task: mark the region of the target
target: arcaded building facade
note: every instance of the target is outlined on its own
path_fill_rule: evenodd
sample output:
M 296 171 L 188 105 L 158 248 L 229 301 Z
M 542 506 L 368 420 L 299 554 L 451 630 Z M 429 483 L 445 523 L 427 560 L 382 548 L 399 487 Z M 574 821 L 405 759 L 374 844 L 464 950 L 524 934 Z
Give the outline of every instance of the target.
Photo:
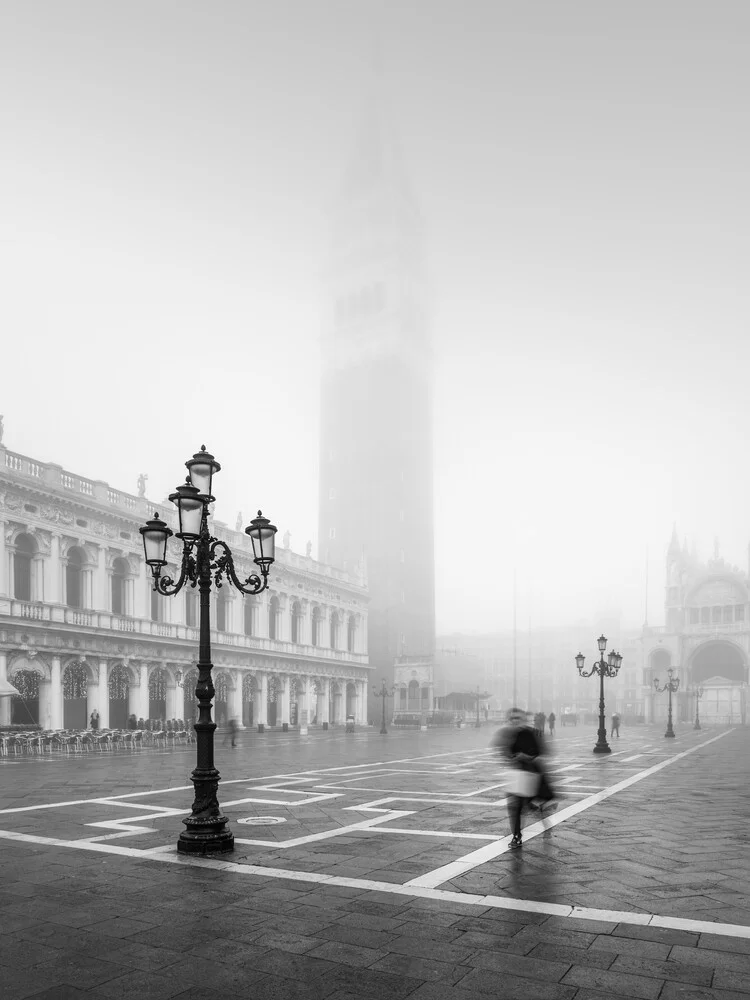
M 666 563 L 665 624 L 657 627 L 644 626 L 642 638 L 645 698 L 650 719 L 666 718 L 668 695 L 653 692 L 654 676 L 663 684 L 670 666 L 681 680 L 674 704 L 675 720 L 689 722 L 695 718 L 696 690 L 703 692 L 698 704 L 699 716 L 705 723 L 728 724 L 745 723 L 750 652 L 750 573 L 726 562 L 720 555 L 717 541 L 711 560 L 702 563 L 686 544 L 681 545 L 675 530 L 668 549 Z
M 47 729 L 82 728 L 96 709 L 101 728 L 125 726 L 127 718 L 193 721 L 198 641 L 198 593 L 188 586 L 172 598 L 154 594 L 138 529 L 157 510 L 174 530 L 176 520 L 171 503 L 157 503 L 12 451 L 0 444 L 0 693 L 10 685 L 17 693 L 0 697 L 0 723 L 36 723 Z M 343 724 L 348 713 L 365 724 L 369 673 L 367 623 L 368 593 L 363 574 L 330 567 L 279 544 L 267 591 L 255 598 L 246 598 L 229 585 L 212 592 L 212 655 L 216 693 L 215 719 L 236 718 L 246 725 Z M 254 570 L 250 539 L 243 533 L 214 520 L 210 530 L 231 546 L 241 579 Z M 176 576 L 182 548 L 171 538 L 169 575 Z

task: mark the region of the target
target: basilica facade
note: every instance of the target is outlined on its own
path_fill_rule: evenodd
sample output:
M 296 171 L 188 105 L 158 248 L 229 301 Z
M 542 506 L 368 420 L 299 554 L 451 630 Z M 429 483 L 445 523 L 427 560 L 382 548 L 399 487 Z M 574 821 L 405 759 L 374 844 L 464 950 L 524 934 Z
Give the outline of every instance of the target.
M 667 679 L 670 667 L 681 683 L 672 703 L 675 721 L 692 722 L 698 710 L 699 719 L 708 724 L 745 724 L 750 650 L 750 574 L 726 562 L 719 554 L 717 542 L 712 558 L 703 563 L 680 542 L 674 530 L 667 554 L 666 567 L 665 625 L 657 627 L 644 626 L 642 638 L 645 698 L 648 717 L 652 720 L 665 719 L 668 710 L 666 694 L 656 694 L 652 680 L 658 679 L 661 687 Z
M 171 598 L 154 593 L 138 528 L 157 510 L 174 531 L 176 518 L 170 503 L 157 503 L 12 451 L 0 443 L 0 723 L 40 724 L 44 729 L 82 729 L 96 710 L 101 728 L 123 727 L 131 714 L 138 720 L 183 720 L 189 727 L 196 716 L 195 688 L 198 641 L 198 591 L 188 586 Z M 366 724 L 369 673 L 367 623 L 368 592 L 362 572 L 347 572 L 291 551 L 287 544 L 278 549 L 266 592 L 248 599 L 228 585 L 212 590 L 211 635 L 216 721 L 235 719 L 245 726 L 344 724 L 347 714 Z M 249 537 L 212 519 L 211 533 L 230 544 L 241 579 L 255 571 Z M 182 547 L 170 538 L 168 575 L 177 576 Z

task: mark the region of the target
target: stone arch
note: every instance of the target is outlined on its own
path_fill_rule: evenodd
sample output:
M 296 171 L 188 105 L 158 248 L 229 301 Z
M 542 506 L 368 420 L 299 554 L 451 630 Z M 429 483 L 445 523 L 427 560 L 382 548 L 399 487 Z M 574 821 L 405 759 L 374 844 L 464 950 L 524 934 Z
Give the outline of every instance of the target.
M 300 601 L 295 599 L 291 604 L 290 617 L 290 638 L 292 643 L 298 644 L 301 642 L 301 638 L 303 615 L 302 606 Z
M 338 647 L 340 628 L 340 618 L 339 613 L 336 609 L 332 609 L 330 616 L 330 645 L 331 649 L 337 649 Z
M 155 720 L 165 720 L 167 713 L 167 690 L 171 676 L 169 671 L 162 665 L 157 663 L 151 665 L 148 669 L 148 718 Z
M 352 716 L 357 717 L 357 689 L 356 684 L 352 681 L 348 681 L 346 684 L 346 716 Z
M 122 661 L 117 661 L 109 666 L 108 677 L 109 725 L 111 729 L 124 729 L 127 725 L 127 719 L 130 712 L 130 705 L 131 691 L 135 685 L 136 680 L 133 669 Z
M 32 601 L 35 595 L 35 564 L 39 555 L 39 549 L 36 539 L 24 529 L 19 529 L 14 532 L 10 545 L 13 555 L 13 578 L 14 596 L 17 600 Z
M 418 680 L 413 679 L 408 683 L 407 696 L 407 709 L 410 711 L 421 711 L 420 685 Z
M 128 580 L 133 579 L 128 560 L 120 554 L 115 556 L 111 559 L 110 572 L 110 605 L 113 613 L 123 615 L 131 613 L 128 604 Z
M 48 681 L 50 678 L 50 670 L 49 665 L 44 657 L 37 655 L 30 655 L 25 651 L 21 650 L 11 652 L 8 657 L 8 677 L 10 680 L 17 671 L 22 670 L 38 674 L 43 680 Z
M 87 703 L 88 687 L 89 682 L 95 680 L 91 666 L 84 658 L 69 658 L 62 670 L 63 720 L 63 728 L 68 729 L 86 729 L 88 721 Z
M 234 683 L 232 678 L 228 671 L 224 669 L 220 669 L 212 671 L 213 675 L 212 678 L 215 692 L 213 704 L 213 716 L 215 721 L 218 725 L 222 725 L 226 724 L 229 718 L 229 693 L 234 687 Z
M 183 701 L 183 707 L 182 716 L 189 729 L 198 718 L 198 703 L 195 692 L 199 677 L 199 672 L 196 666 L 190 666 L 185 671 L 182 679 Z
M 270 598 L 268 606 L 268 635 L 270 639 L 276 639 L 280 638 L 280 620 L 281 608 L 279 595 L 275 595 Z
M 720 639 L 701 643 L 692 653 L 689 660 L 689 669 L 691 681 L 697 684 L 702 684 L 714 678 L 719 678 L 728 683 L 740 684 L 747 679 L 747 656 L 742 648 L 728 640 Z
M 350 613 L 347 618 L 347 636 L 346 647 L 348 652 L 355 652 L 357 633 L 359 626 L 359 616 L 355 613 Z

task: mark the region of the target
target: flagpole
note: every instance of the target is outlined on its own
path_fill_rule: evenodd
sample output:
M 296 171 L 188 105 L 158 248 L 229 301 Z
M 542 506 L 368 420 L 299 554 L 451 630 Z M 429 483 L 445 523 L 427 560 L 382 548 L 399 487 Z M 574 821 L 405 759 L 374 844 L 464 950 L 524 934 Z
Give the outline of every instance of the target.
M 514 568 L 513 585 L 513 704 L 514 708 L 518 706 L 517 697 L 517 602 L 516 579 L 516 571 Z

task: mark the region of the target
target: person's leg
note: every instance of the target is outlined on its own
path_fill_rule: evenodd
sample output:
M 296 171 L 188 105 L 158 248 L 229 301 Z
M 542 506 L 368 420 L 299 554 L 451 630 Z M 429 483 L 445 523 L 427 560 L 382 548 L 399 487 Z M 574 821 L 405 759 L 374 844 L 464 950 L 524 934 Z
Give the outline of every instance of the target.
M 507 799 L 508 811 L 513 842 L 521 842 L 521 815 L 523 800 L 518 796 L 508 794 Z

